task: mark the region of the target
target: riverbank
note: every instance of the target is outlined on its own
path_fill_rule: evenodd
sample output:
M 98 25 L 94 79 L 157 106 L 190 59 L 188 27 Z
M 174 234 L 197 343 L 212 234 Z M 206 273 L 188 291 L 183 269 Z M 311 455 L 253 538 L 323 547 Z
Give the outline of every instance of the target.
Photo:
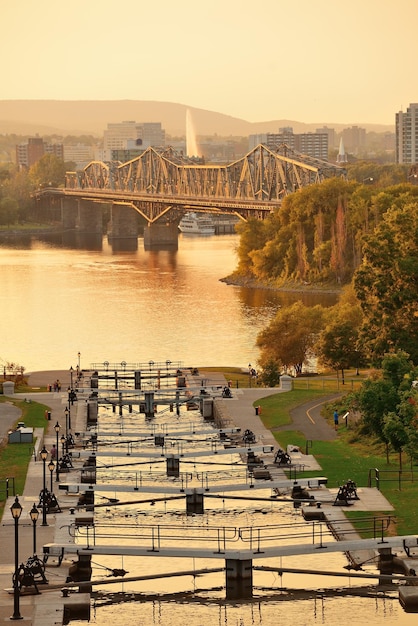
M 267 290 L 287 293 L 299 293 L 332 294 L 338 295 L 342 292 L 342 287 L 337 285 L 329 285 L 309 283 L 303 283 L 289 282 L 278 285 L 270 283 L 265 283 L 246 277 L 241 276 L 234 273 L 219 280 L 228 285 L 254 289 Z

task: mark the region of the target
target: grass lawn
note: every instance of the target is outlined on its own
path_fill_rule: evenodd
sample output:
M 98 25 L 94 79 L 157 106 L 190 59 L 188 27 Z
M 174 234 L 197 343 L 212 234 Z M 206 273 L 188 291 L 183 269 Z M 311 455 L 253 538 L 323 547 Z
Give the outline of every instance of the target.
M 29 462 L 33 453 L 34 444 L 26 443 L 21 443 L 11 444 L 5 443 L 0 448 L 0 516 L 2 515 L 6 499 L 5 484 L 5 480 L 13 478 L 14 482 L 15 493 L 22 494 L 23 492 Z M 23 421 L 26 427 L 41 428 L 46 428 L 45 411 L 48 407 L 40 403 L 14 400 L 0 396 L 0 402 L 11 402 L 22 411 L 21 417 L 16 421 Z
M 399 483 L 399 459 L 397 454 L 390 454 L 388 465 L 384 447 L 376 442 L 360 440 L 356 438 L 354 429 L 341 428 L 337 439 L 333 441 L 314 441 L 309 453 L 314 455 L 322 469 L 320 473 L 328 477 L 328 487 L 339 487 L 351 479 L 360 487 L 367 487 L 369 483 L 369 475 L 371 475 L 371 486 L 375 486 L 374 476 L 376 467 L 380 472 L 381 479 L 380 490 L 396 511 L 373 512 L 376 515 L 387 513 L 396 517 L 396 526 L 394 533 L 400 535 L 418 533 L 418 508 L 416 504 L 418 497 L 418 478 L 414 483 L 413 469 L 417 470 L 417 465 L 413 468 L 405 462 Z M 257 403 L 262 407 L 261 419 L 267 428 L 272 431 L 279 445 L 284 449 L 290 444 L 297 445 L 305 452 L 306 440 L 303 434 L 297 431 L 289 430 L 279 431 L 280 427 L 290 424 L 290 411 L 295 407 L 325 394 L 319 390 L 296 389 L 288 393 L 283 393 L 260 399 Z M 318 475 L 318 472 L 304 473 L 306 477 Z M 346 517 L 357 517 L 349 512 Z

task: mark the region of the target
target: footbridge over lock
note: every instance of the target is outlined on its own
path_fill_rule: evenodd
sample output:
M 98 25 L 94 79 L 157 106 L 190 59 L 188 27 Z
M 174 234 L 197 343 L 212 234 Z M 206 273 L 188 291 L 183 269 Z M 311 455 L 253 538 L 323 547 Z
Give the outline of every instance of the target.
M 233 215 L 245 221 L 250 218 L 263 219 L 279 207 L 285 196 L 311 184 L 321 182 L 327 178 L 346 175 L 345 169 L 335 165 L 297 153 L 284 144 L 273 151 L 261 143 L 243 157 L 231 163 L 221 165 L 199 164 L 170 148 L 164 149 L 149 148 L 136 158 L 125 163 L 94 161 L 88 164 L 82 171 L 67 172 L 65 187 L 39 189 L 34 196 L 39 202 L 46 198 L 49 202 L 61 210 L 61 217 L 64 228 L 99 234 L 103 233 L 103 207 L 110 207 L 110 223 L 108 232 L 111 237 L 137 237 L 140 227 L 144 228 L 144 247 L 177 247 L 178 224 L 183 214 L 189 211 Z

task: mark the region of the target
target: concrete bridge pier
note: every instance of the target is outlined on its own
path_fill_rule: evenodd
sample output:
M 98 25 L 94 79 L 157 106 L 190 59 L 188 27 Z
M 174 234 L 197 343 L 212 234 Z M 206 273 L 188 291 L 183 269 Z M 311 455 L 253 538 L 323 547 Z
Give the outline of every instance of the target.
M 137 238 L 138 234 L 138 221 L 137 212 L 130 206 L 119 204 L 111 204 L 111 217 L 108 232 L 108 236 L 111 238 L 129 238 L 127 237 Z
M 78 217 L 76 227 L 81 232 L 99 234 L 103 234 L 103 223 L 102 206 L 98 203 L 85 200 L 79 200 Z
M 178 250 L 178 229 L 177 224 L 168 224 L 156 222 L 157 223 L 150 224 L 144 228 L 144 249 L 147 250 L 156 248 L 159 249 L 163 249 Z
M 228 600 L 253 598 L 253 578 L 252 559 L 247 559 L 241 560 L 237 559 L 226 559 L 226 599 Z
M 68 197 L 63 197 L 61 200 L 61 219 L 62 225 L 65 230 L 74 230 L 77 224 L 79 211 L 79 199 Z

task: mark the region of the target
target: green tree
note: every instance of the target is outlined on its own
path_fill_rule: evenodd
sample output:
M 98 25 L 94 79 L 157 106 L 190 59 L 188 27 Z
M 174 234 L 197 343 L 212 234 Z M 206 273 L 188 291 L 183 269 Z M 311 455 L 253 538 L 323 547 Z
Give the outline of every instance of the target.
M 312 307 L 306 306 L 299 300 L 292 305 L 279 310 L 275 317 L 265 329 L 258 334 L 257 344 L 261 352 L 259 361 L 263 369 L 269 364 L 275 364 L 279 370 L 287 371 L 292 366 L 297 374 L 301 374 L 303 365 L 307 363 L 313 355 L 313 347 L 324 322 L 324 308 L 319 305 Z
M 401 453 L 403 449 L 407 450 L 411 456 L 417 455 L 414 446 L 418 439 L 417 433 L 418 415 L 417 409 L 418 391 L 414 386 L 418 370 L 413 366 L 406 353 L 400 352 L 386 355 L 382 363 L 382 370 L 375 376 L 364 381 L 362 388 L 351 396 L 350 406 L 361 412 L 361 430 L 367 434 L 377 436 L 386 446 L 387 456 L 390 444 L 399 454 L 400 463 L 402 463 Z
M 261 384 L 267 387 L 273 387 L 277 386 L 280 382 L 280 369 L 277 362 L 273 361 L 269 361 L 263 365 L 259 378 Z
M 0 224 L 9 226 L 17 221 L 18 217 L 18 206 L 17 201 L 9 197 L 5 197 L 0 200 Z
M 29 178 L 34 189 L 46 186 L 58 187 L 64 184 L 65 180 L 66 166 L 63 160 L 59 159 L 54 154 L 46 154 L 29 169 Z
M 327 310 L 326 316 L 327 320 L 326 326 L 320 334 L 315 347 L 315 352 L 320 363 L 341 372 L 344 385 L 344 370 L 353 366 L 357 368 L 364 363 L 365 358 L 364 353 L 358 341 L 359 337 L 359 331 L 362 321 L 362 313 L 360 305 L 357 299 L 352 284 L 344 288 L 336 305 Z
M 364 318 L 361 336 L 372 358 L 378 363 L 385 353 L 398 350 L 406 350 L 411 356 L 413 363 L 418 363 L 418 202 L 412 202 L 408 201 L 403 207 L 388 210 L 375 231 L 366 238 L 363 261 L 354 278 L 354 286 L 363 311 Z

